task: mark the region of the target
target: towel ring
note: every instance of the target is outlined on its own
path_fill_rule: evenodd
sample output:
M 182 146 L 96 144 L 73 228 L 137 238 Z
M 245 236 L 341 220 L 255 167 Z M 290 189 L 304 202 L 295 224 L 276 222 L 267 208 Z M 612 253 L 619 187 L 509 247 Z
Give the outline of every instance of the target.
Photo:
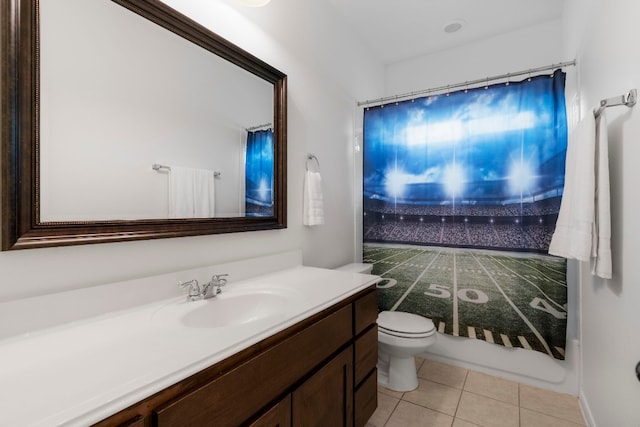
M 314 160 L 315 160 L 317 171 L 319 171 L 320 167 L 318 158 L 313 154 L 309 154 L 307 155 L 306 166 L 306 170 L 309 171 L 309 161 Z

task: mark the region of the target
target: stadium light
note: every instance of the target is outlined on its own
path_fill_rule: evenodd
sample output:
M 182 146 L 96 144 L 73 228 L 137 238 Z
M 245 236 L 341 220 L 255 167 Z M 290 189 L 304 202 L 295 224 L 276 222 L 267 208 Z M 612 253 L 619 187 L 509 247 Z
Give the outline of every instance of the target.
M 516 195 L 526 193 L 533 185 L 535 181 L 535 176 L 532 171 L 532 168 L 525 162 L 519 160 L 512 163 L 509 175 L 510 189 L 511 193 Z
M 460 166 L 455 164 L 451 164 L 446 167 L 444 171 L 443 182 L 445 186 L 447 193 L 454 197 L 455 197 L 461 194 L 464 187 L 465 180 L 464 177 L 464 169 Z
M 269 188 L 265 179 L 263 177 L 260 182 L 258 190 L 258 196 L 262 201 L 266 201 L 268 200 L 268 196 Z
M 407 175 L 396 169 L 386 174 L 385 186 L 387 194 L 392 197 L 401 197 L 404 193 L 406 188 L 407 180 Z

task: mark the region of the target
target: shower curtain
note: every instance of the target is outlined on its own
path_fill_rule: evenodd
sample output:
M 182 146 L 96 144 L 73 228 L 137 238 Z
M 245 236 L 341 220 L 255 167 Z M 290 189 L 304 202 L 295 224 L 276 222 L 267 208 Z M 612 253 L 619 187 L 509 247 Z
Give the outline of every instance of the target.
M 563 191 L 567 136 L 564 90 L 565 74 L 559 70 L 551 75 L 538 76 L 518 82 L 508 82 L 367 108 L 364 114 L 364 168 L 363 211 L 364 261 L 374 263 L 374 273 L 384 277 L 379 286 L 379 309 L 412 312 L 431 318 L 440 332 L 502 345 L 540 351 L 559 359 L 564 359 L 567 313 L 566 259 L 548 256 L 548 246 L 554 230 Z
M 247 139 L 245 161 L 245 216 L 273 216 L 273 185 L 274 163 L 273 130 L 270 128 L 265 130 L 249 131 L 247 134 Z

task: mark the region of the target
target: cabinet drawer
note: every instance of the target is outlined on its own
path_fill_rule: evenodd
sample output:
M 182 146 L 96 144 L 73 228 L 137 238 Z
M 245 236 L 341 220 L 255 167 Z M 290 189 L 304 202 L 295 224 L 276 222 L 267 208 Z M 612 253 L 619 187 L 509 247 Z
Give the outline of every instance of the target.
M 355 427 L 361 427 L 365 426 L 377 407 L 377 370 L 374 369 L 358 388 L 356 388 L 354 402 L 355 400 Z
M 378 306 L 377 291 L 374 287 L 371 292 L 363 296 L 354 302 L 354 335 L 358 335 L 372 324 L 376 322 L 378 314 Z
M 370 329 L 358 338 L 355 342 L 355 357 L 354 361 L 355 365 L 355 384 L 357 385 L 376 367 L 378 354 L 377 355 L 378 343 L 377 325 L 374 324 Z
M 158 427 L 195 426 L 214 425 L 218 427 L 239 425 L 263 408 L 276 396 L 284 394 L 291 386 L 341 347 L 352 339 L 352 307 L 348 305 L 298 333 L 277 344 L 219 377 L 211 382 L 169 403 L 154 411 Z

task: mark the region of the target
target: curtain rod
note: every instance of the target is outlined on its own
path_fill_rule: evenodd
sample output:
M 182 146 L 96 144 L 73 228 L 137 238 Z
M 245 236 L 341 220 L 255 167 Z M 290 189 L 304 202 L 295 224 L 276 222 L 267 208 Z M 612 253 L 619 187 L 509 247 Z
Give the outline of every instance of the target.
M 244 129 L 249 132 L 257 130 L 263 128 L 272 127 L 272 123 L 267 123 L 263 124 L 246 128 Z
M 461 87 L 467 87 L 478 84 L 483 83 L 487 84 L 491 81 L 506 79 L 517 76 L 526 75 L 530 75 L 534 73 L 567 66 L 576 66 L 576 60 L 574 60 L 546 66 L 540 67 L 489 77 L 439 87 L 416 91 L 399 95 L 389 96 L 371 100 L 357 102 L 358 107 L 365 105 L 377 104 L 381 104 L 388 101 L 401 100 L 406 99 L 415 98 L 421 95 L 448 90 Z

